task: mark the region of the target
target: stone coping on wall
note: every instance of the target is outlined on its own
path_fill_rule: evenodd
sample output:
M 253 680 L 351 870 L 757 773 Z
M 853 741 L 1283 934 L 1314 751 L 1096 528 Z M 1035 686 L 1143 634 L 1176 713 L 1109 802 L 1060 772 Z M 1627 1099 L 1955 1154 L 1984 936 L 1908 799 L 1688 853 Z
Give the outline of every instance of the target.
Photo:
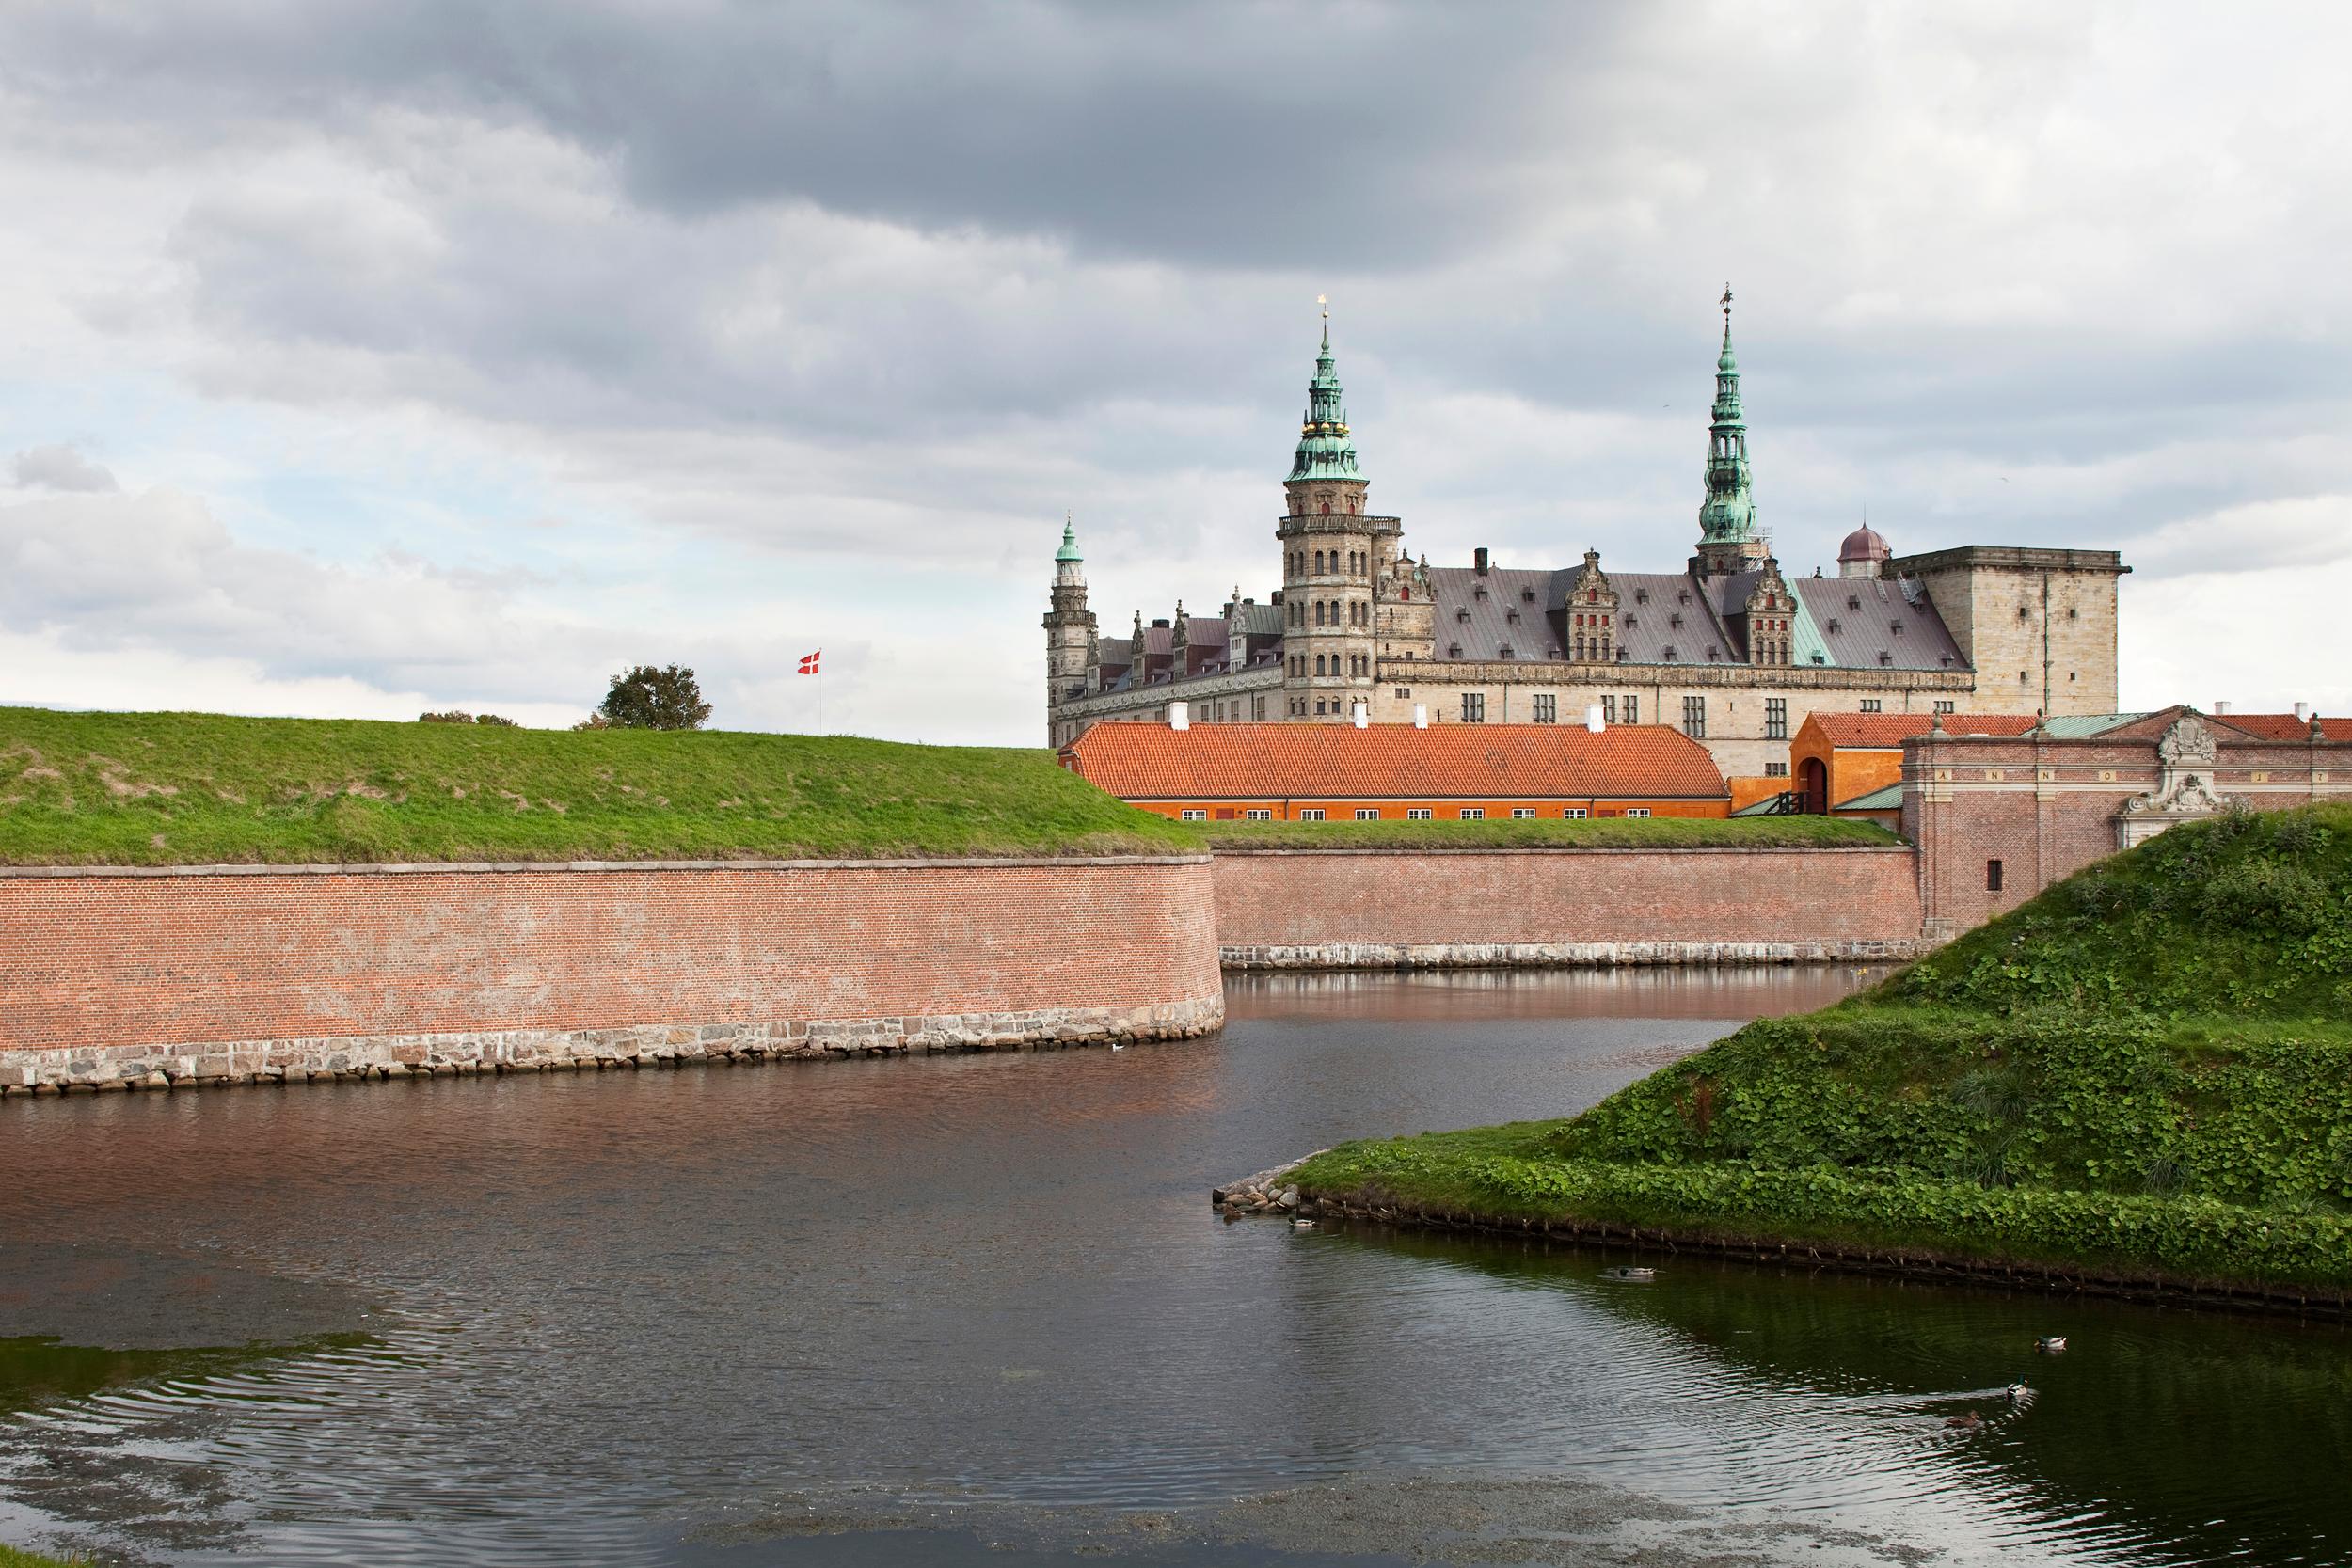
M 1902 940 L 1774 942 L 1609 942 L 1413 944 L 1342 943 L 1276 946 L 1221 946 L 1220 965 L 1232 971 L 1364 970 L 1795 965 L 1804 963 L 1905 963 L 1927 950 L 1927 943 Z
M 644 1024 L 578 1030 L 514 1029 L 476 1032 L 11 1051 L 0 1057 L 0 1096 L 17 1097 L 138 1089 L 164 1089 L 326 1081 L 366 1081 L 553 1070 L 602 1069 L 1059 1047 L 1198 1037 L 1223 1026 L 1222 995 L 1198 1000 L 1131 1007 L 1065 1007 L 1007 1012 L 827 1020 L 776 1020 L 719 1024 Z
M 1648 846 L 1497 845 L 1489 846 L 1396 843 L 1391 845 L 1279 846 L 1214 848 L 1212 858 L 1397 855 L 1434 856 L 1520 856 L 1604 855 L 1675 856 L 1732 855 L 1894 854 L 1911 856 L 1916 847 L 1909 843 L 1777 846 L 1710 845 Z
M 0 865 L 0 879 L 219 877 L 617 872 L 857 870 L 1044 867 L 1076 865 L 1176 865 L 1207 863 L 1214 857 L 1205 852 L 1166 854 L 1034 855 L 890 858 L 596 861 L 439 862 L 365 863 L 309 863 L 161 865 Z

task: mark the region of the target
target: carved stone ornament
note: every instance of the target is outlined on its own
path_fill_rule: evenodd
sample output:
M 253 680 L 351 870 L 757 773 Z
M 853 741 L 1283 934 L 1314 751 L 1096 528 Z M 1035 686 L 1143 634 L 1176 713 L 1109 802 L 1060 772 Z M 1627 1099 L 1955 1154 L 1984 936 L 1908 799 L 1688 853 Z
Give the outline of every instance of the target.
M 2158 758 L 2166 770 L 2198 767 L 2212 768 L 2217 762 L 2217 750 L 2214 735 L 2195 716 L 2184 716 L 2169 728 L 2158 743 Z

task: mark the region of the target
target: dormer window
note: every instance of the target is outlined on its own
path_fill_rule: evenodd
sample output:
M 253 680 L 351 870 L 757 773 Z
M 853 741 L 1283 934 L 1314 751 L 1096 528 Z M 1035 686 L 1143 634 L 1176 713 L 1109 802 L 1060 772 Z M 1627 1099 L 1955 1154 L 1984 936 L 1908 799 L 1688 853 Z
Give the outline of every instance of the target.
M 1649 596 L 1647 590 L 1644 589 L 1637 589 L 1635 599 L 1637 604 L 1647 604 Z
M 1498 651 L 1500 659 L 1508 660 L 1515 658 L 1514 647 L 1510 644 L 1506 643 L 1500 646 Z
M 1624 619 L 1625 628 L 1630 631 L 1636 628 L 1638 625 L 1638 619 L 1629 613 Z
M 1903 634 L 1903 623 L 1899 620 L 1889 623 L 1889 632 L 1891 636 L 1899 637 Z
M 1891 665 L 1891 653 L 1882 650 L 1879 655 L 1879 662 L 1882 667 Z
M 1534 603 L 1536 597 L 1534 590 L 1531 587 L 1523 587 L 1521 591 L 1521 598 L 1523 602 Z
M 1841 621 L 1836 618 L 1831 618 L 1827 623 L 1827 629 L 1830 634 L 1838 634 L 1841 629 Z
M 1518 624 L 1520 620 L 1520 615 L 1517 608 L 1506 610 L 1506 622 L 1510 624 Z
M 1677 651 L 1675 645 L 1669 644 L 1663 650 L 1663 657 L 1666 662 L 1674 662 L 1677 660 L 1678 657 Z
M 1470 610 L 1467 607 L 1457 607 L 1456 616 L 1457 622 L 1467 624 L 1470 618 Z
M 1447 657 L 1451 659 L 1460 659 L 1462 652 L 1462 645 L 1457 642 L 1453 642 L 1448 645 Z
M 1669 627 L 1679 629 L 1683 625 L 1683 618 L 1679 613 L 1670 615 Z
M 1862 608 L 1858 595 L 1849 594 L 1848 607 L 1850 611 L 1859 611 Z
M 1488 590 L 1484 586 L 1479 586 L 1474 589 L 1474 598 L 1483 601 L 1489 597 Z
M 1677 593 L 1677 602 L 1686 605 L 1690 603 L 1690 593 L 1685 590 Z

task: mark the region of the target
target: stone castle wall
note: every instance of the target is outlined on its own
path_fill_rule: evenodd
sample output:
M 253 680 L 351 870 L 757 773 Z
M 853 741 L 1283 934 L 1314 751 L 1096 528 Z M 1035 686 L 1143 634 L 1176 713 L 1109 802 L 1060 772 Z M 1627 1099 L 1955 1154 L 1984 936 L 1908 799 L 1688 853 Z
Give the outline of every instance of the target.
M 1906 847 L 1778 849 L 1279 849 L 1219 852 L 1214 866 L 1218 939 L 1230 968 L 1382 967 L 1529 964 L 1745 963 L 1906 958 L 1915 953 L 1922 922 L 1914 856 Z
M 1197 856 L 1046 860 L 0 870 L 0 1087 L 120 1086 L 757 1057 L 956 1049 L 1204 1034 L 1224 1021 L 1208 859 Z

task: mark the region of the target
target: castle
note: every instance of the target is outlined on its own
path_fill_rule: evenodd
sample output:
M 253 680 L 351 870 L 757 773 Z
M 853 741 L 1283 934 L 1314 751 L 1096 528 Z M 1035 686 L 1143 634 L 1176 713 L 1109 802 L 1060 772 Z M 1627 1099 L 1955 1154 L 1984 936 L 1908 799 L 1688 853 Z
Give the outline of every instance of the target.
M 1277 534 L 1283 583 L 1263 604 L 1234 592 L 1216 616 L 1136 617 L 1128 637 L 1099 636 L 1073 524 L 1065 526 L 1045 626 L 1049 745 L 1063 746 L 1097 721 L 1166 720 L 1170 702 L 1186 702 L 1192 722 L 1575 722 L 1597 705 L 1605 721 L 1671 723 L 1707 745 L 1726 776 L 1786 776 L 1789 737 L 1812 712 L 2107 714 L 2117 707 L 2117 582 L 2127 568 L 2115 551 L 1973 546 L 1900 558 L 1867 525 L 1843 540 L 1836 577 L 1785 575 L 1759 530 L 1727 291 L 1695 551 L 1679 572 L 1609 572 L 1588 548 L 1580 566 L 1506 569 L 1480 546 L 1468 566 L 1433 566 L 1404 549 L 1401 519 L 1374 514 L 1331 353 L 1328 310 Z

